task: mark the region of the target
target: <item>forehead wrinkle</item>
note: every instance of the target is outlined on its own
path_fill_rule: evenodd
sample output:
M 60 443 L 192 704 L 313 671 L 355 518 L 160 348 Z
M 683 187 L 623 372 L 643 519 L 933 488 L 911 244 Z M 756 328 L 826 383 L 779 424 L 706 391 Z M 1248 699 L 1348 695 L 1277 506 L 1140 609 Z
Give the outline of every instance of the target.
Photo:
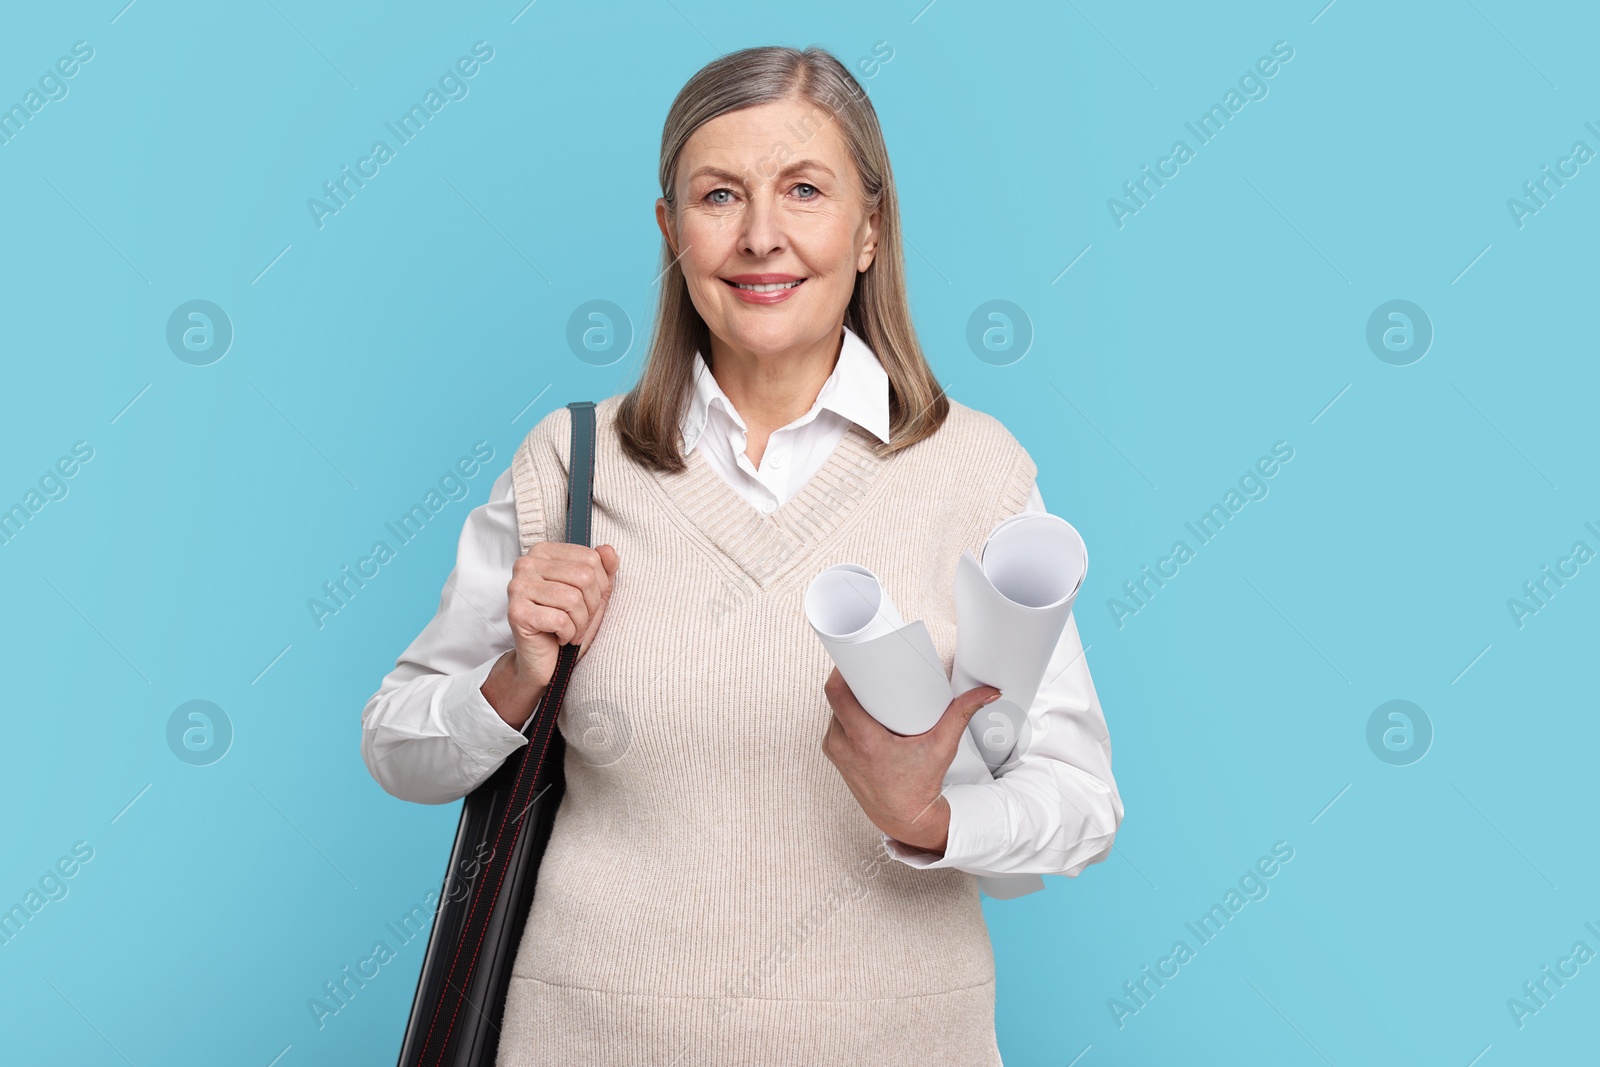
M 781 178 L 786 175 L 807 170 L 817 171 L 836 178 L 835 172 L 822 161 L 814 159 L 805 159 L 790 162 L 779 169 L 775 177 Z M 690 182 L 703 177 L 711 177 L 743 183 L 745 178 L 728 170 L 710 165 L 703 165 L 695 170 L 689 177 Z

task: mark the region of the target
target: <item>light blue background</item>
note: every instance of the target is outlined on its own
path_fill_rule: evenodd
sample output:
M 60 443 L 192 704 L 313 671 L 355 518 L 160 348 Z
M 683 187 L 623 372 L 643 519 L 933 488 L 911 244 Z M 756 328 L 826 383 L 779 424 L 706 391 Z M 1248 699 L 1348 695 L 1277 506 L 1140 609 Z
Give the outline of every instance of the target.
M 376 787 L 358 756 L 360 707 L 435 607 L 461 522 L 538 417 L 569 400 L 622 393 L 636 374 L 653 310 L 659 238 L 651 216 L 661 121 L 681 83 L 716 54 L 759 43 L 822 44 L 852 66 L 884 41 L 894 56 L 864 80 L 885 127 L 902 198 L 912 296 L 922 343 L 952 397 L 1002 418 L 1038 460 L 1045 502 L 1084 532 L 1092 565 L 1076 614 L 1108 722 L 1127 816 L 1113 857 L 1039 895 L 986 905 L 999 968 L 999 1035 L 1007 1064 L 1547 1064 L 1595 1047 L 1600 963 L 1590 963 L 1519 1029 L 1506 1003 L 1600 924 L 1600 869 L 1594 845 L 1596 566 L 1586 567 L 1519 629 L 1506 602 L 1600 523 L 1594 440 L 1597 163 L 1588 165 L 1519 229 L 1506 202 L 1600 123 L 1592 8 L 1489 0 L 1409 4 L 879 4 L 734 5 L 658 0 L 605 10 L 564 0 L 437 5 L 109 2 L 8 9 L 0 42 L 0 105 L 16 101 L 79 39 L 95 56 L 0 152 L 4 416 L 0 423 L 0 506 L 10 507 L 79 439 L 95 456 L 0 554 L 7 703 L 0 906 L 16 901 L 81 840 L 95 855 L 0 953 L 0 1001 L 7 1061 L 88 1065 L 392 1063 L 422 954 L 415 941 L 319 1030 L 306 1003 L 438 883 L 459 807 L 404 805 Z M 497 458 L 322 630 L 305 604 L 480 439 Z M 304 204 L 480 39 L 495 58 L 320 231 Z M 1120 229 L 1106 201 L 1157 159 L 1278 40 L 1295 51 L 1253 102 Z M 1137 614 L 1118 627 L 1106 605 L 1280 440 L 1295 457 Z M 624 307 L 639 337 L 624 360 L 595 368 L 566 347 L 567 316 L 593 298 Z M 1437 331 L 1430 352 L 1408 367 L 1381 362 L 1364 340 L 1369 314 L 1391 298 L 1420 304 Z M 191 367 L 165 345 L 168 315 L 193 298 L 223 306 L 237 335 L 220 363 Z M 190 767 L 167 748 L 168 716 L 194 698 L 221 705 L 236 733 L 220 763 Z M 1392 767 L 1367 747 L 1367 718 L 1391 698 L 1420 705 L 1436 734 L 1423 760 Z M 968 316 L 994 298 L 1020 305 L 1036 334 L 1025 359 L 997 367 L 966 347 Z M 1184 930 L 1279 840 L 1295 855 L 1209 946 Z M 1182 937 L 1196 956 L 1119 1029 L 1107 1002 Z

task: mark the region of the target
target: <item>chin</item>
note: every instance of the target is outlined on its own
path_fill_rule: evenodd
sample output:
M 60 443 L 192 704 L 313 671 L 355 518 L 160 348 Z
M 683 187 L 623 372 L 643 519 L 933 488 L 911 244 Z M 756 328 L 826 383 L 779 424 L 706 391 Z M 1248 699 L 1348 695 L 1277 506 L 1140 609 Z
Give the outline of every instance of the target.
M 791 319 L 785 322 L 749 323 L 734 323 L 733 335 L 730 339 L 745 348 L 755 352 L 782 352 L 811 341 L 811 331 L 802 328 L 803 324 Z

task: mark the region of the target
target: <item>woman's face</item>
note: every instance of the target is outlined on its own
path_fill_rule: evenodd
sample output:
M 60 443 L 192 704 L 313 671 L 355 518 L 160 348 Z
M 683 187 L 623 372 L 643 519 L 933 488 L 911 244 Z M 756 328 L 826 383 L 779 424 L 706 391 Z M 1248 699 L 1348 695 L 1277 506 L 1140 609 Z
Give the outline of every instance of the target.
M 657 221 L 684 273 L 691 299 L 715 339 L 749 353 L 788 353 L 835 336 L 853 292 L 857 273 L 871 265 L 878 236 L 878 213 L 865 214 L 862 188 L 842 135 L 829 112 L 808 100 L 793 98 L 730 112 L 700 126 L 689 139 L 680 155 L 676 191 L 680 208 L 674 224 L 664 199 L 657 200 Z M 762 292 L 739 288 L 739 284 L 790 283 L 788 288 Z

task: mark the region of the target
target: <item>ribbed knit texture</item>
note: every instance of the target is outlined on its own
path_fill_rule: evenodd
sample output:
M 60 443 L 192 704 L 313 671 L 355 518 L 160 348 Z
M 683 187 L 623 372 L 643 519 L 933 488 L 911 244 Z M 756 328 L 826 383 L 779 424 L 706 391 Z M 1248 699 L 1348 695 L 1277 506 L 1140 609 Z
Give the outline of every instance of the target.
M 906 620 L 924 619 L 947 672 L 953 661 L 956 624 L 951 579 L 962 550 L 976 550 L 993 525 L 1024 507 L 1036 473 L 1032 459 L 997 419 L 955 402 L 938 433 L 884 459 L 874 455 L 871 435 L 853 425 L 802 492 L 768 516 L 759 514 L 695 451 L 679 474 L 647 472 L 623 455 L 613 431 L 618 395 L 598 404 L 592 543 L 614 545 L 621 563 L 598 635 L 574 670 L 559 723 L 566 742 L 566 791 L 539 874 L 535 901 L 515 962 L 500 1044 L 499 1066 L 856 1064 L 970 1067 L 996 1064 L 993 957 L 973 875 L 951 869 L 917 870 L 893 859 L 820 745 L 832 711 L 821 688 L 833 665 L 803 616 L 804 588 L 821 569 L 840 561 L 861 563 L 880 576 Z M 513 457 L 521 546 L 563 538 L 571 414 L 561 407 L 540 421 Z

